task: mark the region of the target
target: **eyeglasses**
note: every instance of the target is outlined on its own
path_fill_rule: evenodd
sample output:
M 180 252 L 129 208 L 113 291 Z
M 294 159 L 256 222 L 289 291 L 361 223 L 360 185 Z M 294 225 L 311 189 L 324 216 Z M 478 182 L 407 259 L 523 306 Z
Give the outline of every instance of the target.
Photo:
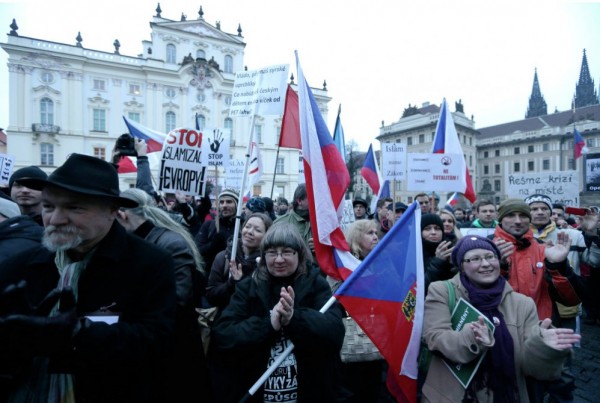
M 280 256 L 285 259 L 288 259 L 294 256 L 297 252 L 293 250 L 285 250 L 281 251 L 271 250 L 267 250 L 265 253 L 265 257 L 272 260 Z
M 467 263 L 471 263 L 475 264 L 480 265 L 484 259 L 489 263 L 497 261 L 498 259 L 496 255 L 490 253 L 484 256 L 475 256 L 471 258 L 465 259 L 463 259 L 463 262 Z

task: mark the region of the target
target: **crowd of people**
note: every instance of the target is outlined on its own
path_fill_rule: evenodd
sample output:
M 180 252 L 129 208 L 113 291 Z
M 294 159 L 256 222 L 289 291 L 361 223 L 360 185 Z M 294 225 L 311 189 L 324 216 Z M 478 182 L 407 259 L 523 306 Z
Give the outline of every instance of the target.
M 316 260 L 306 185 L 298 185 L 291 201 L 254 196 L 244 201 L 235 189 L 222 189 L 212 204 L 210 187 L 204 195 L 160 195 L 153 186 L 143 140 L 137 143 L 137 186 L 120 192 L 117 169 L 121 156 L 115 150 L 112 163 L 74 153 L 49 176 L 37 167 L 24 167 L 13 173 L 0 203 L 0 401 L 94 402 L 239 401 L 274 361 L 278 365 L 249 399 L 262 402 L 388 402 L 394 400 L 385 387 L 386 363 L 381 357 L 363 362 L 343 362 L 340 357 L 348 314 L 337 301 L 324 312 L 320 311 L 341 282 L 323 275 Z M 570 217 L 547 196 L 538 194 L 522 199 L 507 199 L 498 206 L 482 198 L 469 208 L 441 207 L 433 194 L 421 193 L 412 198 L 421 210 L 421 234 L 426 294 L 422 344 L 432 353 L 431 363 L 419 373 L 419 400 L 512 402 L 573 401 L 574 377 L 570 370 L 573 347 L 579 345 L 579 320 L 600 325 L 600 294 L 592 292 L 600 278 L 599 213 L 591 207 L 582 216 Z M 351 253 L 361 261 L 371 254 L 409 207 L 390 198 L 379 199 L 372 215 L 366 200 L 357 198 L 352 203 L 356 220 L 344 230 Z M 469 302 L 481 315 L 457 331 L 452 326 L 452 312 L 448 309 L 450 294 Z M 473 380 L 464 388 L 452 374 L 447 363 L 463 364 L 482 360 Z M 197 318 L 210 309 L 214 316 L 201 327 Z M 293 343 L 294 349 L 282 362 L 276 357 Z M 209 340 L 201 335 L 208 325 Z M 240 231 L 235 240 L 236 220 Z

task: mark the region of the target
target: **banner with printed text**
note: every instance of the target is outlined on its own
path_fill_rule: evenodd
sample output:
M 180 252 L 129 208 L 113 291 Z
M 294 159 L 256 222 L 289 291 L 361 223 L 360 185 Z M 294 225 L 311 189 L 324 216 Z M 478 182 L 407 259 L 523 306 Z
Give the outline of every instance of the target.
M 14 156 L 0 153 L 0 187 L 8 187 L 9 183 L 10 176 L 12 175 L 14 164 Z
M 408 153 L 407 160 L 407 191 L 429 191 L 444 192 L 461 191 L 464 187 L 464 177 L 466 170 L 463 155 L 455 154 L 432 154 Z
M 577 171 L 564 171 L 560 172 L 540 172 L 528 174 L 507 174 L 505 180 L 506 192 L 510 198 L 516 198 L 523 199 L 532 194 L 543 194 L 551 198 L 554 203 L 560 203 L 566 206 L 579 206 L 580 201 L 579 194 L 580 189 L 579 184 L 579 175 Z
M 234 81 L 232 101 L 230 107 L 229 116 L 233 117 L 259 115 L 281 115 L 283 112 L 287 87 L 289 65 L 274 65 L 255 70 L 238 72 Z
M 404 180 L 406 177 L 406 168 L 407 150 L 405 144 L 401 143 L 382 143 L 381 146 L 382 162 L 381 175 L 384 180 Z
M 185 194 L 192 195 L 197 195 L 201 194 L 202 184 L 202 152 L 203 134 L 194 129 L 178 128 L 168 133 L 163 145 L 160 172 L 159 190 L 166 192 L 172 192 L 179 191 Z

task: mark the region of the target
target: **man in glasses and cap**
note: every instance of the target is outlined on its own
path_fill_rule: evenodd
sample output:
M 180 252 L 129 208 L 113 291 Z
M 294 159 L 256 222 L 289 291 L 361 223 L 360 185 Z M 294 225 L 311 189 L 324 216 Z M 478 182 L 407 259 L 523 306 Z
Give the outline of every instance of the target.
M 160 387 L 165 369 L 160 366 L 172 347 L 175 312 L 175 286 L 172 261 L 169 255 L 127 232 L 115 219 L 120 207 L 136 207 L 137 203 L 119 196 L 117 171 L 110 164 L 97 158 L 73 153 L 62 166 L 58 168 L 46 179 L 34 178 L 20 180 L 25 186 L 42 191 L 43 245 L 16 256 L 0 268 L 0 361 L 0 400 L 22 401 L 160 401 Z

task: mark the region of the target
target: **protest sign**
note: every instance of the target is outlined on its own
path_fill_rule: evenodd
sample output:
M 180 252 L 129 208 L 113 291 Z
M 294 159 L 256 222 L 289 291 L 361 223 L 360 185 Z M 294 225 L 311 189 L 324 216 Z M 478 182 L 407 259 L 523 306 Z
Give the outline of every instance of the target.
M 14 156 L 0 153 L 0 187 L 8 187 L 10 177 L 12 173 L 14 165 Z
M 166 192 L 172 192 L 179 191 L 185 194 L 192 195 L 197 195 L 201 193 L 202 181 L 202 165 L 201 161 L 202 147 L 202 133 L 193 129 L 177 128 L 168 133 L 163 145 L 160 172 L 159 189 Z
M 234 83 L 232 101 L 230 106 L 229 115 L 233 117 L 259 115 L 282 115 L 284 106 L 287 84 L 289 65 L 275 65 L 256 70 L 239 72 L 236 76 Z
M 381 173 L 384 180 L 404 180 L 406 173 L 406 166 L 407 150 L 404 144 L 400 143 L 381 143 L 382 165 Z
M 240 189 L 242 185 L 242 180 L 245 168 L 245 161 L 238 159 L 229 160 L 229 163 L 227 167 L 226 174 L 225 184 L 227 188 L 232 189 Z
M 345 231 L 355 220 L 354 210 L 353 206 L 353 202 L 354 201 L 346 199 L 348 200 L 344 200 L 344 206 L 342 219 L 340 225 L 343 231 Z
M 220 129 L 206 128 L 202 130 L 203 138 L 201 160 L 201 165 L 207 167 L 221 167 L 226 168 L 229 164 L 230 138 L 231 136 L 230 129 Z
M 529 174 L 507 174 L 506 179 L 506 190 L 508 197 L 523 199 L 532 194 L 542 194 L 548 196 L 555 203 L 560 203 L 566 206 L 579 206 L 580 201 L 579 194 L 579 176 L 577 171 L 562 171 L 560 172 L 540 172 Z
M 438 192 L 464 191 L 465 175 L 466 170 L 463 155 L 455 154 L 431 154 L 409 153 L 407 156 L 407 191 L 430 191 L 434 189 Z

